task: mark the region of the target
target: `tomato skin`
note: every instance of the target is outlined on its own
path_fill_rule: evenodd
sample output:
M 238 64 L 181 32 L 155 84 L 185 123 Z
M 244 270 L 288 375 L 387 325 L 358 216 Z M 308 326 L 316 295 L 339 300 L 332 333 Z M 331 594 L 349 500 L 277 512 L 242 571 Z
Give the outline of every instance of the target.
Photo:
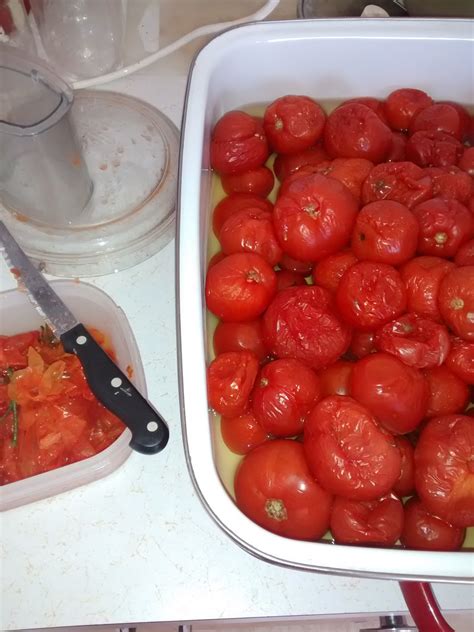
M 403 313 L 406 307 L 406 294 L 404 286 L 398 271 L 391 266 L 386 264 L 363 261 L 354 264 L 345 272 L 340 281 L 336 294 L 336 301 L 340 312 L 345 321 L 356 329 L 368 331 L 373 330 Z
M 346 351 L 350 343 L 351 335 L 349 327 L 340 321 L 335 311 L 332 296 L 326 289 L 316 286 L 299 286 L 280 291 L 272 301 L 263 317 L 264 339 L 271 353 L 281 358 L 295 358 L 305 363 L 312 368 L 317 370 L 334 362 Z
M 415 429 L 423 419 L 427 410 L 429 394 L 428 385 L 422 373 L 418 370 L 406 365 L 394 356 L 384 353 L 374 353 L 363 358 L 354 364 L 351 381 L 351 390 L 352 396 L 369 410 L 377 419 L 383 427 L 394 434 L 405 434 Z
M 357 217 L 352 236 L 352 251 L 359 260 L 365 260 L 398 266 L 412 258 L 416 251 L 418 240 L 419 225 L 412 213 L 406 206 L 394 201 L 382 200 L 367 204 L 362 208 Z
M 308 276 L 312 273 L 313 267 L 313 262 L 306 262 L 290 257 L 287 253 L 283 253 L 279 263 L 279 267 L 285 270 L 295 272 L 304 276 Z
M 474 239 L 471 240 L 463 244 L 458 250 L 454 259 L 455 264 L 459 266 L 474 266 Z
M 401 471 L 400 476 L 393 486 L 393 493 L 400 497 L 400 498 L 414 494 L 415 485 L 414 480 L 414 448 L 410 441 L 406 437 L 400 436 L 395 436 L 394 440 L 401 454 Z
M 444 257 L 449 258 L 454 256 L 461 245 L 467 241 L 473 236 L 474 228 L 474 220 L 467 208 L 456 200 L 448 200 L 440 198 L 434 198 L 418 205 L 413 209 L 413 213 L 419 225 L 418 252 L 423 255 Z
M 431 419 L 423 429 L 415 449 L 415 482 L 417 493 L 427 510 L 455 526 L 466 527 L 474 525 L 474 472 L 472 466 L 474 443 L 474 419 L 464 415 L 449 415 Z
M 335 158 L 334 160 L 325 162 L 319 164 L 318 171 L 321 174 L 335 179 L 339 181 L 347 187 L 358 201 L 361 197 L 362 186 L 364 182 L 374 166 L 371 161 L 361 158 Z
M 456 139 L 452 136 L 443 132 L 435 131 L 418 131 L 408 138 L 406 149 L 406 159 L 422 167 L 445 167 L 457 164 L 463 152 L 463 145 Z
M 398 357 L 404 364 L 418 369 L 438 367 L 442 365 L 447 358 L 450 348 L 450 337 L 446 327 L 414 313 L 407 313 L 376 330 L 375 345 L 378 350 Z
M 271 213 L 255 209 L 246 209 L 235 213 L 225 221 L 220 231 L 219 238 L 222 250 L 227 255 L 234 254 L 240 252 L 252 252 L 260 255 L 273 267 L 278 263 L 282 255 L 282 250 L 276 238 Z
M 446 361 L 446 365 L 455 375 L 468 384 L 474 385 L 474 343 L 470 343 L 459 338 L 453 337 L 451 344 L 451 350 Z
M 257 358 L 251 352 L 245 351 L 227 352 L 219 355 L 210 363 L 207 373 L 209 406 L 219 414 L 229 417 L 235 417 L 244 413 L 249 405 L 249 399 L 258 371 L 259 363 Z
M 376 546 L 390 546 L 396 543 L 402 532 L 404 514 L 402 502 L 393 495 L 389 494 L 379 499 L 368 501 L 351 500 L 346 498 L 336 497 L 333 504 L 330 523 L 330 528 L 336 543 L 341 544 L 360 544 Z
M 429 167 L 424 169 L 424 173 L 431 178 L 433 185 L 433 193 L 432 197 L 440 197 L 444 199 L 453 199 L 465 205 L 473 193 L 474 189 L 473 181 L 469 175 L 453 165 L 448 167 Z
M 338 253 L 328 256 L 317 263 L 313 270 L 312 278 L 314 283 L 332 292 L 335 292 L 343 275 L 353 264 L 357 262 L 357 257 L 349 250 L 345 250 Z
M 465 409 L 469 401 L 470 392 L 467 384 L 444 365 L 425 370 L 424 374 L 429 387 L 430 393 L 426 417 L 434 417 L 462 413 Z
M 274 179 L 273 172 L 265 166 L 261 166 L 243 173 L 222 175 L 221 178 L 222 187 L 227 194 L 238 193 L 250 193 L 265 198 L 269 195 L 273 188 L 274 184 Z
M 447 325 L 453 330 L 456 335 L 467 341 L 474 342 L 474 266 L 463 266 L 461 267 L 455 267 L 446 274 L 441 282 L 438 297 L 438 305 L 442 316 Z
M 350 384 L 353 366 L 353 363 L 343 360 L 339 360 L 318 372 L 318 376 L 320 384 L 320 393 L 322 398 L 332 395 L 342 395 L 346 396 L 350 395 Z
M 328 117 L 324 131 L 324 146 L 329 155 L 333 158 L 363 158 L 376 163 L 383 161 L 391 148 L 392 138 L 390 129 L 385 125 L 377 114 L 367 106 L 359 103 L 350 103 L 337 107 Z
M 319 380 L 315 372 L 300 361 L 290 358 L 274 360 L 263 367 L 256 382 L 253 394 L 252 409 L 256 418 L 266 432 L 276 437 L 291 437 L 301 433 L 307 416 L 320 397 L 320 387 Z
M 260 362 L 267 358 L 268 352 L 263 340 L 263 329 L 261 319 L 239 323 L 223 322 L 218 323 L 214 332 L 213 341 L 214 352 L 217 355 L 230 351 L 250 351 L 257 357 Z
M 413 549 L 435 551 L 455 551 L 461 549 L 463 543 L 465 538 L 465 529 L 454 526 L 434 515 L 428 512 L 419 499 L 415 498 L 410 498 L 404 507 L 404 525 L 400 540 L 406 548 Z
M 208 270 L 206 280 L 206 300 L 208 309 L 222 320 L 232 322 L 249 321 L 254 320 L 264 312 L 276 292 L 276 276 L 274 270 L 260 255 L 253 253 L 238 253 L 227 256 Z
M 372 353 L 376 352 L 375 341 L 375 332 L 371 331 L 359 331 L 357 330 L 353 332 L 352 340 L 350 347 L 350 351 L 359 359 L 368 355 Z
M 458 163 L 458 167 L 472 177 L 474 177 L 474 147 L 470 146 L 465 148 L 461 157 Z
M 228 218 L 237 212 L 251 208 L 271 212 L 273 211 L 273 206 L 271 202 L 256 195 L 249 193 L 234 193 L 222 199 L 215 207 L 213 213 L 213 230 L 215 235 L 219 237 L 220 231 L 223 225 Z
M 279 181 L 282 182 L 291 175 L 297 172 L 302 168 L 309 165 L 317 165 L 322 162 L 328 160 L 329 156 L 321 145 L 317 145 L 301 151 L 289 154 L 278 154 L 273 165 L 274 172 Z
M 392 437 L 378 426 L 373 416 L 366 408 L 350 397 L 334 395 L 324 398 L 314 407 L 305 424 L 303 445 L 307 462 L 311 471 L 323 488 L 336 495 L 355 500 L 374 500 L 389 492 L 393 485 L 400 475 L 401 457 Z
M 454 269 L 454 263 L 441 258 L 429 256 L 421 256 L 413 259 L 401 267 L 400 271 L 401 277 L 406 287 L 407 301 L 407 308 L 410 312 L 414 312 L 438 322 L 441 321 L 441 315 L 438 308 L 438 294 L 440 285 L 442 280 L 449 270 Z
M 306 96 L 294 95 L 288 95 L 279 98 L 272 102 L 265 110 L 263 121 L 264 129 L 270 144 L 274 151 L 283 154 L 303 151 L 314 145 L 320 138 L 325 124 L 326 116 L 321 106 L 312 99 Z
M 226 175 L 231 174 L 238 174 L 261 166 L 267 159 L 270 153 L 267 141 L 263 129 L 261 120 L 241 111 L 230 111 L 223 115 L 217 122 L 211 134 L 210 161 L 212 168 L 220 174 Z
M 348 242 L 358 210 L 358 203 L 345 186 L 335 180 L 318 174 L 300 177 L 288 186 L 285 194 L 280 195 L 274 207 L 274 225 L 277 237 L 284 251 L 292 257 L 306 261 L 317 261 L 338 251 Z
M 303 275 L 296 272 L 291 271 L 282 269 L 284 270 L 276 270 L 277 282 L 277 292 L 287 288 L 296 286 L 307 285 L 306 279 Z
M 443 132 L 451 135 L 457 139 L 462 140 L 464 130 L 463 127 L 463 122 L 459 113 L 456 108 L 449 104 L 445 103 L 435 103 L 420 111 L 412 120 L 409 128 L 410 134 L 421 131 L 430 131 Z
M 223 440 L 227 447 L 235 454 L 244 455 L 251 451 L 254 448 L 269 440 L 269 436 L 263 429 L 251 411 L 247 411 L 238 417 L 221 417 L 221 432 Z
M 409 161 L 392 163 L 382 163 L 374 166 L 364 183 L 362 189 L 362 199 L 364 204 L 380 200 L 392 200 L 400 203 L 411 209 L 415 205 L 432 197 L 433 187 L 432 181 L 422 168 Z
M 273 440 L 257 447 L 245 456 L 238 469 L 234 481 L 236 504 L 245 515 L 264 528 L 279 535 L 300 540 L 317 540 L 328 530 L 332 496 L 321 487 L 312 476 L 305 461 L 302 444 L 291 440 Z
M 406 161 L 406 150 L 407 138 L 404 133 L 398 132 L 392 132 L 392 141 L 391 148 L 388 153 L 386 157 L 386 162 L 401 162 Z
M 385 114 L 389 124 L 392 129 L 401 131 L 409 128 L 412 120 L 419 112 L 433 104 L 432 98 L 423 91 L 411 88 L 404 88 L 393 91 L 389 94 L 385 102 Z

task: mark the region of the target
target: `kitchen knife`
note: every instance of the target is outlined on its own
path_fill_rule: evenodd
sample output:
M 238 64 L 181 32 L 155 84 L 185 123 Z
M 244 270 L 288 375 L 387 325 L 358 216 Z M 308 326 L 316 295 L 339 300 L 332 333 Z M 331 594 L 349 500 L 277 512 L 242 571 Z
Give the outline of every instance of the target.
M 132 433 L 131 448 L 143 454 L 154 454 L 161 451 L 167 444 L 169 436 L 169 430 L 164 420 L 145 398 L 136 389 L 130 381 L 105 352 L 95 341 L 84 325 L 78 321 L 40 273 L 33 265 L 3 223 L 0 220 L 0 244 L 6 261 L 20 285 L 25 287 L 30 301 L 55 334 L 61 341 L 66 351 L 77 355 L 83 367 L 86 378 L 91 390 L 100 402 L 127 425 Z

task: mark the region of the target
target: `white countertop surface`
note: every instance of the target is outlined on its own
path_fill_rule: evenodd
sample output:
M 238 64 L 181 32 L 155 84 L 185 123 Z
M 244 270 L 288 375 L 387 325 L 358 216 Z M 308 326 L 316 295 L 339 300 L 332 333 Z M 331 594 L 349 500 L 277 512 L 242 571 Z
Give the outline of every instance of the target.
M 345 613 L 382 613 L 406 611 L 397 582 L 346 578 L 285 569 L 260 561 L 239 548 L 212 520 L 196 496 L 186 467 L 181 436 L 177 381 L 174 288 L 174 247 L 173 243 L 144 263 L 118 274 L 86 280 L 106 291 L 125 311 L 138 342 L 146 374 L 149 397 L 169 422 L 171 437 L 167 450 L 153 458 L 133 454 L 121 468 L 106 478 L 82 488 L 1 514 L 1 570 L 0 627 L 4 630 L 24 628 L 141 622 L 190 621 L 226 618 L 280 617 Z M 188 62 L 183 51 L 136 75 L 104 87 L 128 93 L 156 105 L 179 126 L 182 112 Z M 474 609 L 474 588 L 466 585 L 436 585 L 436 594 L 444 610 Z M 0 263 L 0 290 L 16 286 L 5 265 Z

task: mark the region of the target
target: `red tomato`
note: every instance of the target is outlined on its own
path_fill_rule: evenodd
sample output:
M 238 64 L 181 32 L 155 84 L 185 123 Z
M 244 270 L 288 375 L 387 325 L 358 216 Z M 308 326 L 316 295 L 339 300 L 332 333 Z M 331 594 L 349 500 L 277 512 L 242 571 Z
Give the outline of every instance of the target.
M 400 132 L 392 132 L 392 141 L 391 148 L 388 153 L 386 157 L 386 162 L 400 162 L 406 160 L 406 149 L 407 139 L 406 135 Z
M 417 257 L 406 263 L 400 270 L 401 277 L 405 285 L 407 293 L 407 308 L 408 310 L 436 321 L 441 321 L 441 316 L 437 304 L 439 288 L 441 281 L 448 271 L 454 268 L 454 263 L 438 257 L 421 256 L 423 257 Z
M 224 416 L 233 417 L 243 414 L 249 406 L 249 399 L 258 371 L 258 360 L 253 353 L 246 351 L 228 352 L 219 355 L 209 364 L 207 375 L 209 406 L 218 413 Z
M 331 178 L 315 174 L 300 177 L 289 186 L 286 193 L 278 198 L 274 208 L 274 225 L 278 239 L 284 251 L 292 257 L 306 261 L 317 261 L 338 251 L 348 242 L 358 209 L 357 201 L 345 186 Z
M 300 152 L 313 146 L 321 137 L 326 117 L 322 107 L 312 99 L 306 96 L 287 95 L 279 98 L 272 102 L 265 110 L 263 122 L 265 132 L 274 151 L 282 154 Z
M 293 287 L 279 292 L 272 301 L 264 315 L 264 336 L 267 346 L 274 355 L 281 358 L 294 358 L 302 361 L 315 369 L 319 369 L 330 364 L 339 358 L 348 348 L 351 336 L 349 328 L 341 322 L 335 312 L 332 296 L 326 289 L 316 286 Z
M 312 278 L 314 283 L 332 292 L 335 292 L 343 275 L 357 260 L 356 256 L 349 250 L 344 250 L 335 254 L 328 256 L 317 263 L 313 270 Z
M 218 238 L 220 231 L 225 222 L 230 216 L 239 211 L 251 208 L 270 212 L 274 209 L 271 202 L 253 194 L 247 193 L 236 193 L 222 199 L 216 206 L 213 212 L 213 231 Z
M 393 163 L 382 163 L 374 167 L 365 181 L 362 190 L 362 199 L 365 204 L 378 200 L 392 200 L 400 203 L 410 208 L 419 203 L 432 197 L 432 180 L 422 169 L 413 163 L 405 161 Z
M 445 366 L 441 366 L 428 369 L 424 372 L 425 377 L 428 383 L 430 394 L 426 417 L 432 417 L 462 413 L 465 409 L 469 401 L 470 392 L 467 383 L 462 380 Z
M 350 395 L 350 383 L 353 366 L 354 366 L 352 362 L 341 360 L 339 360 L 318 372 L 320 387 L 321 398 L 331 395 Z
M 208 269 L 209 269 L 219 262 L 222 261 L 225 257 L 225 256 L 223 252 L 219 251 L 212 256 L 208 263 Z
M 457 163 L 461 156 L 463 151 L 463 146 L 459 141 L 449 134 L 437 131 L 420 131 L 415 133 L 408 139 L 406 147 L 406 155 L 407 159 L 422 167 L 427 167 L 432 166 L 443 167 L 453 165 Z
M 391 148 L 392 140 L 391 132 L 376 113 L 368 107 L 359 103 L 351 103 L 337 107 L 328 117 L 324 132 L 324 142 L 326 150 L 332 158 L 364 158 L 376 163 L 383 161 Z
M 322 489 L 312 476 L 305 461 L 302 444 L 291 440 L 273 440 L 257 447 L 244 458 L 237 471 L 234 482 L 236 502 L 241 511 L 256 523 L 270 531 L 289 538 L 314 541 L 320 538 L 328 530 L 332 496 Z
M 393 487 L 393 492 L 400 497 L 408 496 L 414 493 L 414 447 L 408 439 L 402 436 L 395 436 L 394 440 L 401 454 L 401 472 L 400 476 Z
M 371 331 L 359 331 L 355 330 L 353 334 L 351 343 L 350 350 L 357 358 L 361 358 L 372 353 L 376 352 L 375 341 L 375 333 Z
M 303 167 L 310 165 L 316 165 L 328 159 L 329 157 L 324 149 L 321 145 L 317 145 L 299 152 L 288 154 L 278 154 L 273 165 L 274 172 L 280 182 L 282 182 L 289 176 L 298 171 Z
M 273 267 L 278 263 L 282 255 L 282 250 L 276 238 L 271 213 L 257 209 L 250 208 L 235 213 L 227 219 L 220 230 L 219 237 L 222 250 L 226 255 L 234 254 L 240 252 L 252 252 L 260 255 Z
M 410 134 L 421 131 L 428 131 L 443 132 L 452 135 L 458 140 L 462 140 L 464 131 L 463 126 L 463 121 L 460 114 L 455 107 L 446 103 L 435 103 L 420 111 L 412 120 L 410 126 Z
M 362 185 L 371 171 L 374 165 L 368 160 L 361 158 L 337 158 L 331 161 L 319 164 L 319 172 L 323 175 L 336 179 L 346 186 L 358 201 L 361 196 Z
M 276 270 L 277 282 L 277 291 L 296 286 L 307 285 L 305 278 L 302 274 L 295 272 L 283 269 L 283 270 Z
M 261 119 L 252 116 L 242 111 L 230 111 L 223 115 L 216 124 L 211 134 L 210 162 L 213 169 L 221 174 L 238 174 L 259 167 L 264 164 L 270 153 L 267 141 L 264 133 Z
M 400 540 L 406 548 L 422 550 L 439 551 L 455 551 L 461 548 L 465 538 L 465 529 L 454 526 L 428 512 L 419 499 L 415 498 L 411 498 L 405 505 L 404 510 L 404 525 Z
M 385 114 L 389 124 L 394 130 L 407 130 L 410 126 L 412 119 L 422 110 L 432 105 L 433 101 L 430 96 L 421 90 L 410 88 L 401 88 L 390 93 L 385 102 Z
M 253 412 L 256 418 L 267 433 L 277 437 L 290 437 L 301 433 L 308 414 L 320 398 L 320 387 L 319 380 L 314 371 L 298 360 L 292 359 L 277 359 L 262 368 L 253 392 Z
M 324 488 L 331 493 L 354 500 L 374 500 L 389 492 L 393 485 L 400 475 L 401 459 L 400 453 L 393 441 L 393 437 L 380 428 L 372 415 L 366 408 L 350 397 L 334 395 L 325 398 L 319 402 L 310 414 L 305 424 L 303 445 L 307 462 L 312 473 Z
M 351 393 L 356 400 L 368 408 L 371 412 L 386 429 L 395 434 L 405 434 L 415 429 L 422 420 L 427 410 L 429 393 L 428 385 L 422 373 L 416 369 L 406 365 L 394 356 L 384 353 L 377 353 L 366 356 L 354 364 L 351 382 Z
M 36 330 L 11 336 L 0 336 L 0 371 L 5 371 L 9 368 L 14 369 L 18 369 L 26 367 L 28 363 L 27 356 L 28 347 L 35 346 L 38 342 L 39 334 Z
M 358 97 L 347 100 L 340 104 L 341 105 L 352 104 L 357 103 L 366 106 L 376 113 L 381 120 L 388 126 L 388 122 L 385 113 L 384 102 L 380 101 L 380 100 L 373 97 Z
M 473 239 L 463 244 L 458 250 L 454 259 L 455 264 L 459 266 L 474 266 L 474 239 Z
M 269 437 L 263 429 L 251 411 L 249 411 L 240 416 L 231 418 L 225 417 L 221 417 L 221 433 L 224 442 L 229 449 L 236 454 L 242 455 L 246 454 L 259 445 L 269 440 Z
M 366 205 L 358 214 L 352 236 L 352 250 L 357 259 L 372 261 L 397 266 L 407 261 L 413 257 L 417 249 L 419 226 L 410 209 L 398 202 L 386 200 L 381 200 Z
M 331 514 L 330 527 L 335 542 L 339 544 L 358 544 L 384 546 L 390 546 L 396 543 L 402 532 L 404 514 L 402 502 L 393 495 L 389 494 L 379 499 L 368 501 L 361 501 L 338 497 L 334 501 Z
M 236 253 L 228 256 L 208 270 L 206 281 L 206 302 L 209 310 L 224 321 L 237 322 L 254 320 L 264 312 L 276 291 L 276 276 L 274 270 L 260 255 L 252 253 Z
M 263 340 L 263 329 L 261 320 L 255 320 L 241 323 L 225 322 L 219 322 L 214 332 L 213 341 L 213 345 L 216 356 L 229 351 L 250 351 L 261 361 L 265 359 L 268 354 L 266 347 Z
M 295 259 L 291 257 L 287 254 L 283 253 L 282 257 L 279 263 L 280 268 L 301 274 L 306 277 L 312 273 L 313 266 L 312 262 L 306 262 Z
M 459 338 L 453 337 L 451 344 L 451 350 L 446 361 L 446 366 L 457 376 L 468 384 L 474 385 L 474 343 L 470 343 Z
M 456 335 L 468 341 L 474 342 L 474 266 L 462 266 L 451 270 L 445 275 L 440 285 L 438 297 L 438 305 L 442 316 L 447 325 L 453 330 Z
M 418 242 L 418 252 L 422 254 L 449 258 L 454 256 L 461 245 L 470 239 L 474 232 L 474 220 L 470 212 L 466 207 L 456 200 L 434 198 L 418 205 L 412 210 L 420 228 Z
M 474 147 L 466 147 L 464 150 L 462 155 L 458 163 L 459 168 L 468 173 L 472 177 L 474 177 Z
M 227 194 L 238 193 L 251 193 L 266 198 L 272 190 L 274 185 L 274 179 L 273 172 L 265 166 L 261 166 L 254 169 L 236 174 L 221 175 L 221 179 L 222 187 Z
M 397 357 L 405 364 L 418 369 L 438 367 L 445 362 L 450 349 L 450 338 L 446 327 L 414 313 L 407 313 L 383 326 L 376 331 L 375 344 L 378 350 L 388 353 Z
M 467 203 L 473 192 L 473 182 L 470 176 L 456 166 L 453 165 L 449 167 L 430 167 L 424 169 L 424 173 L 432 179 L 433 186 L 432 190 L 434 194 L 430 197 L 440 197 L 444 199 L 454 199 L 464 204 Z
M 474 525 L 474 470 L 472 466 L 474 454 L 474 420 L 470 417 L 462 415 L 450 415 L 431 419 L 423 429 L 415 449 L 415 482 L 417 493 L 427 510 L 455 526 L 466 527 Z
M 336 296 L 337 305 L 344 320 L 357 329 L 366 330 L 372 330 L 382 325 L 403 313 L 406 307 L 406 292 L 400 276 L 396 269 L 387 264 L 364 261 L 353 264 L 344 274 L 337 289 Z
M 451 101 L 439 101 L 438 104 L 443 105 L 448 105 L 456 110 L 460 118 L 461 136 L 460 140 L 468 144 L 472 144 L 471 140 L 471 117 L 467 109 L 458 103 Z

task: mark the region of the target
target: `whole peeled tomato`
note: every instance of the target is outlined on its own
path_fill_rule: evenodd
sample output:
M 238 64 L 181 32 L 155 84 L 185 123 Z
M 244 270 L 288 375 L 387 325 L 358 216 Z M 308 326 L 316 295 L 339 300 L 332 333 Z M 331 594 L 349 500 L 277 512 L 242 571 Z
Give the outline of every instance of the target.
M 243 322 L 226 322 L 220 321 L 217 325 L 213 337 L 213 344 L 215 355 L 230 351 L 250 351 L 257 357 L 260 362 L 267 358 L 268 352 L 263 340 L 263 327 L 261 319 Z
M 274 270 L 260 255 L 252 253 L 237 253 L 226 257 L 208 269 L 206 280 L 206 301 L 208 309 L 214 314 L 225 321 L 235 322 L 255 320 L 265 310 L 276 292 L 276 276 Z
M 446 274 L 441 282 L 438 295 L 438 304 L 440 312 L 445 322 L 453 331 L 458 336 L 469 342 L 474 342 L 474 266 L 463 266 L 461 267 L 455 267 Z
M 468 384 L 474 385 L 474 342 L 468 342 L 460 338 L 453 337 L 451 343 L 451 349 L 446 361 L 446 366 L 457 376 Z
M 447 103 L 435 103 L 419 111 L 411 121 L 409 129 L 410 134 L 422 131 L 430 131 L 443 132 L 451 135 L 461 141 L 464 135 L 464 122 L 463 118 L 456 108 L 452 105 Z
M 356 97 L 344 101 L 339 105 L 343 105 L 356 103 L 364 105 L 368 107 L 375 112 L 384 123 L 388 125 L 388 122 L 385 113 L 384 102 L 376 98 L 372 97 Z
M 468 209 L 463 204 L 453 199 L 434 198 L 417 205 L 413 210 L 413 214 L 419 224 L 419 232 L 417 249 L 419 254 L 424 255 L 450 258 L 455 256 L 459 248 L 474 235 L 474 219 Z
M 401 467 L 401 455 L 393 440 L 392 436 L 379 427 L 375 419 L 368 409 L 350 397 L 334 395 L 325 398 L 318 403 L 310 414 L 305 424 L 303 445 L 307 462 L 313 475 L 326 490 L 336 495 L 355 500 L 374 500 L 389 492 L 400 475 Z
M 403 265 L 400 269 L 400 274 L 406 289 L 408 311 L 413 312 L 431 319 L 435 321 L 441 321 L 441 315 L 438 308 L 438 297 L 439 287 L 443 278 L 454 266 L 452 262 L 439 257 L 425 256 L 421 256 L 415 258 Z
M 270 439 L 269 435 L 266 433 L 250 410 L 237 417 L 221 417 L 221 430 L 222 438 L 227 447 L 235 454 L 243 455 L 248 453 L 254 448 Z
M 471 240 L 462 245 L 457 252 L 454 261 L 456 265 L 461 266 L 474 266 L 474 239 Z
M 401 471 L 400 476 L 394 485 L 392 491 L 400 497 L 400 498 L 414 494 L 414 448 L 411 442 L 405 437 L 399 435 L 394 437 L 394 440 L 401 454 Z
M 300 169 L 309 165 L 315 166 L 324 161 L 328 160 L 329 156 L 320 143 L 304 150 L 289 154 L 278 154 L 275 159 L 273 166 L 274 173 L 280 182 L 281 182 L 291 175 L 299 171 Z
M 474 147 L 470 146 L 465 148 L 461 157 L 458 163 L 459 168 L 467 173 L 472 177 L 474 177 Z
M 428 167 L 423 170 L 426 176 L 431 178 L 433 195 L 429 197 L 439 197 L 445 199 L 453 199 L 465 205 L 468 204 L 469 200 L 474 193 L 474 182 L 470 175 L 454 165 L 447 167 Z
M 451 135 L 440 131 L 418 131 L 409 137 L 406 147 L 406 159 L 421 167 L 444 167 L 457 164 L 463 152 L 463 147 L 462 143 Z
M 266 137 L 263 131 L 262 120 L 241 111 L 230 111 L 223 115 L 215 125 L 211 135 L 210 160 L 212 168 L 220 174 L 237 174 L 259 167 L 264 164 L 270 153 Z
M 218 413 L 225 416 L 232 417 L 243 414 L 249 406 L 249 399 L 258 371 L 259 364 L 257 359 L 251 352 L 245 351 L 227 352 L 216 357 L 209 366 L 207 374 L 208 384 L 208 396 L 209 406 Z
M 430 393 L 426 417 L 434 417 L 462 413 L 465 409 L 469 401 L 470 392 L 468 384 L 445 366 L 445 365 L 425 370 L 424 374 L 427 381 Z
M 365 260 L 398 266 L 412 258 L 415 254 L 417 248 L 419 227 L 417 221 L 410 210 L 401 203 L 388 200 L 383 200 L 370 203 L 363 207 L 357 217 L 352 236 L 352 251 L 359 260 Z
M 281 154 L 297 152 L 310 148 L 318 141 L 322 134 L 326 118 L 324 111 L 319 104 L 307 96 L 293 95 L 288 95 L 279 98 L 272 102 L 265 110 L 263 121 L 264 129 L 270 144 L 274 151 Z
M 360 200 L 363 184 L 374 166 L 371 161 L 361 158 L 338 158 L 320 164 L 322 174 L 335 179 L 339 181 L 347 187 L 357 200 Z
M 461 548 L 465 538 L 465 529 L 455 526 L 428 512 L 421 502 L 418 498 L 410 498 L 404 506 L 404 521 L 403 530 L 400 538 L 402 543 L 406 548 L 419 550 L 438 551 L 455 551 Z
M 406 307 L 406 293 L 404 285 L 397 270 L 388 264 L 363 261 L 354 264 L 345 272 L 340 281 L 336 294 L 336 299 L 339 310 L 345 321 L 356 329 L 371 331 L 403 313 Z
M 361 359 L 354 364 L 351 381 L 351 393 L 354 398 L 368 409 L 387 430 L 395 434 L 405 434 L 415 429 L 423 419 L 427 411 L 429 394 L 428 384 L 421 371 L 408 366 L 394 356 L 384 353 L 374 353 Z
M 352 371 L 354 364 L 351 362 L 343 360 L 339 360 L 318 372 L 318 376 L 320 385 L 320 390 L 321 398 L 331 395 L 350 395 L 350 383 Z
M 464 415 L 451 415 L 432 418 L 423 429 L 415 449 L 415 483 L 417 492 L 425 508 L 435 515 L 455 526 L 462 527 L 474 526 L 474 418 Z
M 312 475 L 305 460 L 303 446 L 296 441 L 280 439 L 267 442 L 257 447 L 244 457 L 237 470 L 234 482 L 236 504 L 245 515 L 265 529 L 282 536 L 302 540 L 317 540 L 328 530 L 332 496 L 322 488 Z
M 388 162 L 401 162 L 406 160 L 406 151 L 407 137 L 404 133 L 393 131 L 392 134 L 392 141 L 391 148 L 388 153 L 385 159 Z
M 317 174 L 300 176 L 286 188 L 286 192 L 279 197 L 274 208 L 274 224 L 277 237 L 283 250 L 291 257 L 305 261 L 318 261 L 338 251 L 348 243 L 358 210 L 358 203 L 346 187 L 336 180 Z
M 326 150 L 332 158 L 363 158 L 375 163 L 382 162 L 391 148 L 392 136 L 389 128 L 371 108 L 359 103 L 348 103 L 337 108 L 329 115 L 324 131 L 324 143 Z
M 376 330 L 375 345 L 378 350 L 398 357 L 404 364 L 418 369 L 438 367 L 444 363 L 450 350 L 450 336 L 445 326 L 413 313 L 407 313 Z
M 265 198 L 271 193 L 274 185 L 274 177 L 273 172 L 267 167 L 261 166 L 244 172 L 235 174 L 221 175 L 221 181 L 222 187 L 227 194 L 238 193 L 250 193 Z
M 296 358 L 314 369 L 320 369 L 337 360 L 347 349 L 350 343 L 351 335 L 349 327 L 340 320 L 335 310 L 331 293 L 323 288 L 316 286 L 297 286 L 280 291 L 275 297 L 266 311 L 263 318 L 265 343 L 272 354 L 280 358 Z
M 316 403 L 320 398 L 320 384 L 316 373 L 310 368 L 298 360 L 289 358 L 274 360 L 263 367 L 256 381 L 252 397 L 252 407 L 254 415 L 266 432 L 277 437 L 291 437 L 301 433 L 307 416 Z
M 389 94 L 385 102 L 385 114 L 391 128 L 395 130 L 408 130 L 413 119 L 420 111 L 432 105 L 433 101 L 430 96 L 421 90 L 410 88 L 402 88 L 394 91 Z
M 220 231 L 226 220 L 232 215 L 239 211 L 250 209 L 258 209 L 269 212 L 273 212 L 273 206 L 271 202 L 256 195 L 251 193 L 234 193 L 222 199 L 214 208 L 212 221 L 213 225 L 213 230 L 216 236 L 219 237 Z
M 318 262 L 313 269 L 312 277 L 314 283 L 332 292 L 335 292 L 344 273 L 358 260 L 351 250 L 344 250 L 327 257 Z
M 374 166 L 364 183 L 362 189 L 362 200 L 364 204 L 380 200 L 390 200 L 398 202 L 410 208 L 432 197 L 433 189 L 432 179 L 423 169 L 412 162 L 404 161 L 400 162 L 382 163 Z
M 391 493 L 379 499 L 368 501 L 355 500 L 339 497 L 335 498 L 331 512 L 330 529 L 336 543 L 343 544 L 359 544 L 385 546 L 395 545 L 402 532 L 404 513 L 402 501 Z

